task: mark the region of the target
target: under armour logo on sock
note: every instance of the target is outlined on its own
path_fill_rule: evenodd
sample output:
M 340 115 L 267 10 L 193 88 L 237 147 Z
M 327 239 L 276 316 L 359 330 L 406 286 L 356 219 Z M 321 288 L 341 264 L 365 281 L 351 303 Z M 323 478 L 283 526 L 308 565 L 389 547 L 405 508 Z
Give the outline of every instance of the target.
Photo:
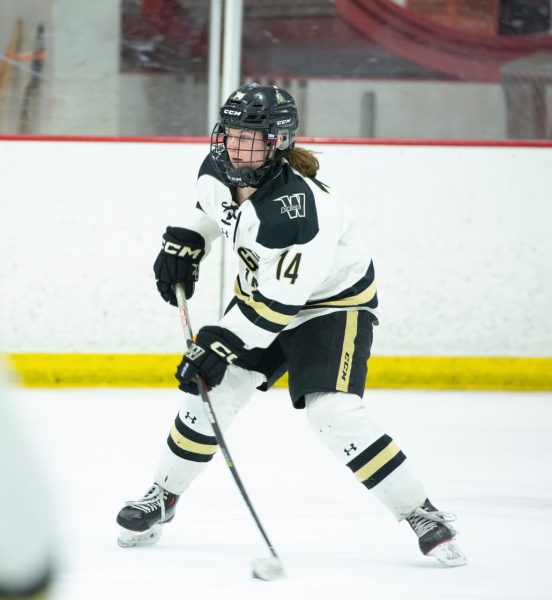
M 357 448 L 352 442 L 349 447 L 349 448 L 344 449 L 344 451 L 347 455 L 348 456 L 353 452 L 357 450 Z
M 197 419 L 197 417 L 196 416 L 192 416 L 191 417 L 190 412 L 187 412 L 184 418 L 190 420 L 193 425 Z

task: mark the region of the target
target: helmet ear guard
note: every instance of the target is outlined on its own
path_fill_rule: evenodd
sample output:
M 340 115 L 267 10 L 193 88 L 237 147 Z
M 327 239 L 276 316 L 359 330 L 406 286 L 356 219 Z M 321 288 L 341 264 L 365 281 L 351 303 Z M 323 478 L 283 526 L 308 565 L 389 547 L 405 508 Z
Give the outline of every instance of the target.
M 295 143 L 295 135 L 290 135 L 290 131 L 287 129 L 281 129 L 277 131 L 276 139 L 277 137 L 276 145 L 276 149 L 283 152 L 287 151 L 292 149 Z

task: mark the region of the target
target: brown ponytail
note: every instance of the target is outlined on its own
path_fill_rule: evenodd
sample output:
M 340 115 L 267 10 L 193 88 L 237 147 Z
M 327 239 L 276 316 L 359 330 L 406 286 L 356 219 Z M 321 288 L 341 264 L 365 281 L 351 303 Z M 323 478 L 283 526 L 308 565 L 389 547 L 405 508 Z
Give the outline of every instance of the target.
M 293 169 L 297 171 L 302 175 L 306 177 L 315 177 L 319 168 L 319 162 L 313 151 L 300 147 L 295 147 L 285 154 L 286 159 Z

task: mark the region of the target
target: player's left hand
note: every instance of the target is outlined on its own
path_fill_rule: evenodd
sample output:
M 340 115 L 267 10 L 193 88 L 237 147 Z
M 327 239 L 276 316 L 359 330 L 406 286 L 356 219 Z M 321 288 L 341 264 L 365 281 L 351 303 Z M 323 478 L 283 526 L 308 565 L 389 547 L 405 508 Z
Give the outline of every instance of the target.
M 196 340 L 189 348 L 178 367 L 175 376 L 180 383 L 179 389 L 192 394 L 199 394 L 196 381 L 198 375 L 205 381 L 208 390 L 220 384 L 225 374 L 227 367 L 235 361 L 243 350 L 244 344 L 240 338 L 227 329 L 217 326 L 205 326 L 199 330 Z

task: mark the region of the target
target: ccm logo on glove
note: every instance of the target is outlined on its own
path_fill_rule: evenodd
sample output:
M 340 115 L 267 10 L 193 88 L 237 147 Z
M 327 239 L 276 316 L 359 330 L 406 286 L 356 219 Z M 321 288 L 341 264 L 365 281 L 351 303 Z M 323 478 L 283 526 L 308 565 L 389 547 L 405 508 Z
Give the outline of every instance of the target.
M 172 255 L 176 255 L 180 257 L 184 257 L 189 256 L 193 259 L 200 260 L 204 251 L 203 248 L 192 248 L 188 246 L 183 246 L 179 244 L 169 241 L 164 240 L 162 245 L 162 249 L 168 254 Z
M 177 369 L 176 377 L 180 383 L 179 389 L 194 394 L 199 394 L 196 383 L 198 375 L 205 380 L 208 390 L 220 384 L 226 372 L 228 365 L 235 362 L 244 348 L 244 343 L 240 338 L 227 329 L 217 326 L 206 326 L 199 330 L 195 343 L 192 343 L 183 358 Z
M 233 351 L 224 345 L 220 342 L 216 341 L 211 344 L 210 348 L 216 353 L 220 356 L 226 359 L 229 364 L 233 363 L 239 357 Z
M 199 276 L 199 264 L 205 253 L 205 239 L 197 232 L 183 228 L 167 227 L 163 239 L 162 248 L 155 261 L 153 269 L 155 274 L 157 288 L 163 299 L 177 307 L 177 302 L 173 287 L 175 283 L 179 282 L 183 284 L 186 298 L 190 299 L 194 292 L 195 284 Z

